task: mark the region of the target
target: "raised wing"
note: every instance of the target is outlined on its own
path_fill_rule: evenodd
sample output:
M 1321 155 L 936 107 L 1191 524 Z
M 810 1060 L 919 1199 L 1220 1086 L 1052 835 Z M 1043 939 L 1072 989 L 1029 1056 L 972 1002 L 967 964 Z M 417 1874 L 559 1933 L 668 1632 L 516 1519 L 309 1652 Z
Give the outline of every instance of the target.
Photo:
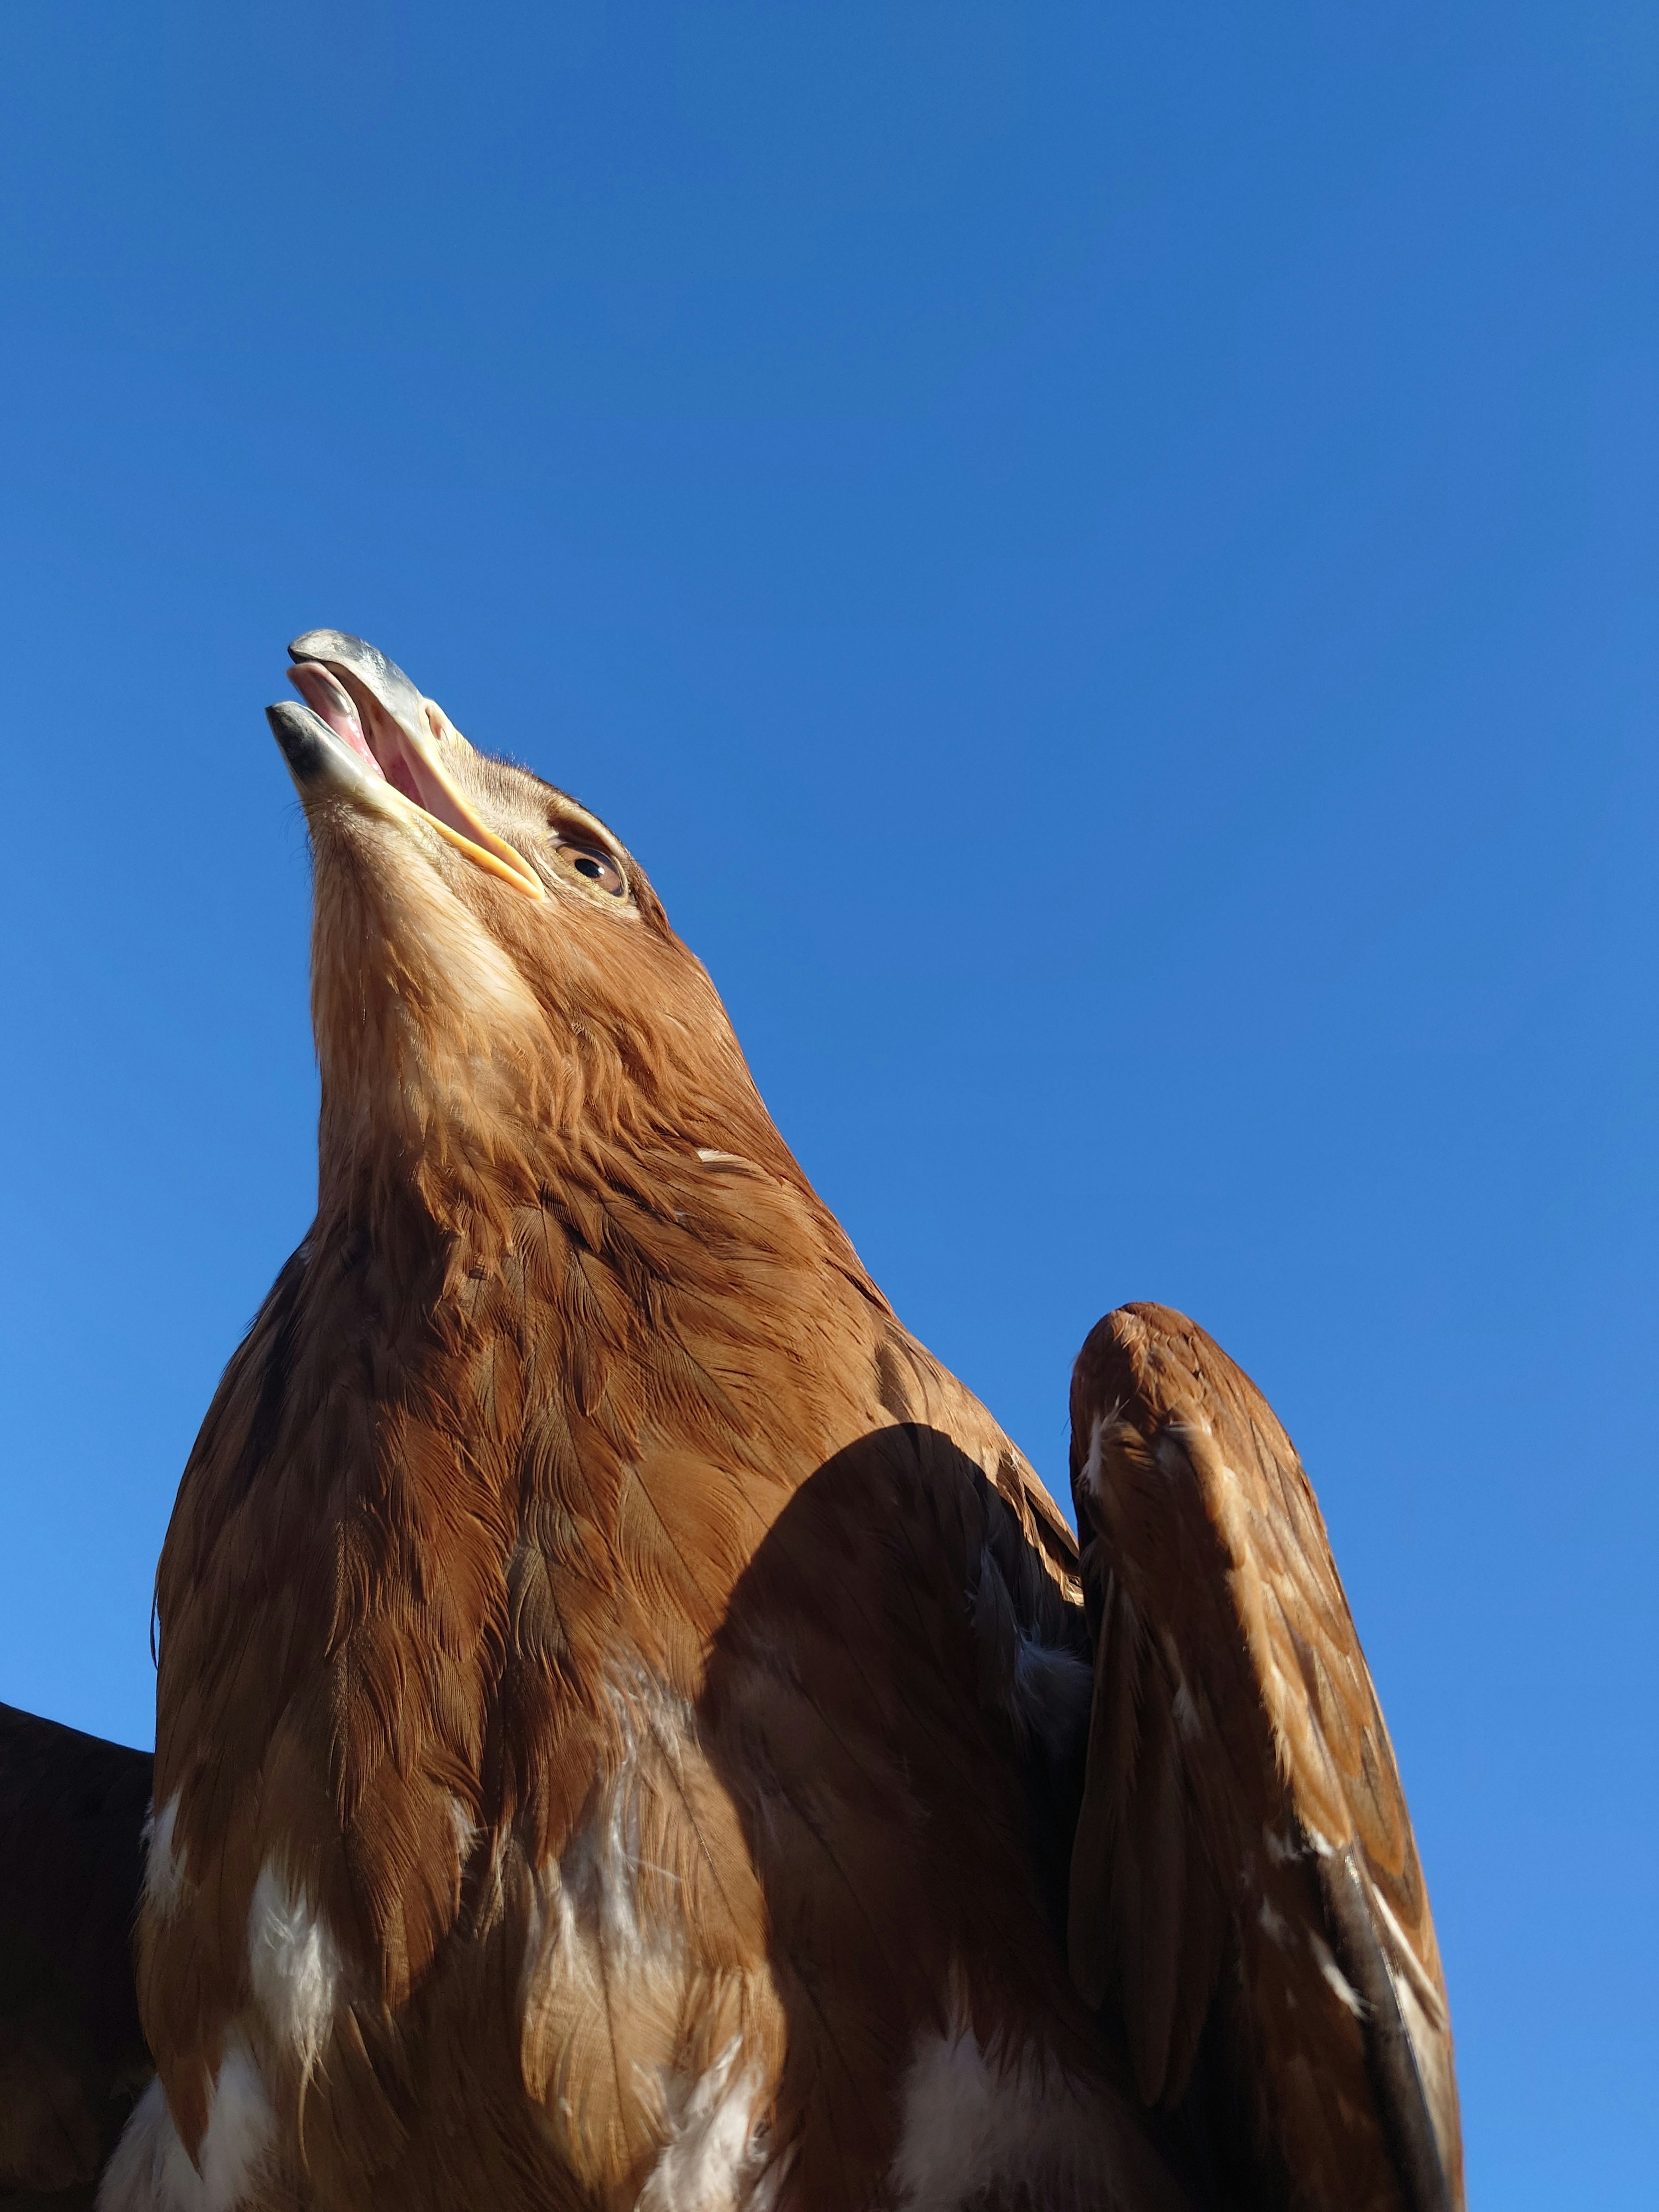
M 1108 1315 L 1085 1342 L 1073 1378 L 1072 1471 L 1097 1671 L 1085 1796 L 1073 1856 L 1069 1929 L 1073 1976 L 1089 2001 L 1121 2022 L 1134 2082 L 1220 2201 L 1352 2212 L 1446 2212 L 1463 2205 L 1460 2129 L 1448 2006 L 1427 1897 L 1394 1754 L 1311 1487 L 1288 1437 L 1255 1386 L 1200 1328 L 1168 1308 L 1138 1304 Z
M 141 1870 L 141 1837 L 150 1796 L 151 1757 L 0 1705 L 0 2197 L 9 2205 L 90 2207 L 99 2172 L 151 2069 L 137 2012 L 131 1941 Z

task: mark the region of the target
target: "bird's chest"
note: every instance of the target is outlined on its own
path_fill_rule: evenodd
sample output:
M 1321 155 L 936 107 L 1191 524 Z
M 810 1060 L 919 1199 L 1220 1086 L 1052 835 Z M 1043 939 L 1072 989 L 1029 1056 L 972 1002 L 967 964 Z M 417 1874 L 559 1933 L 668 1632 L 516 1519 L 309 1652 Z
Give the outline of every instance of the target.
M 932 1731 L 907 1726 L 857 1670 L 842 1694 L 800 1655 L 737 1646 L 718 1653 L 699 1709 L 640 1679 L 626 1698 L 626 1745 L 562 1850 L 527 1873 L 520 2054 L 524 2080 L 566 2166 L 602 2201 L 720 2212 L 746 2208 L 996 2205 L 999 2191 L 1062 2167 L 1089 2136 L 1088 2100 L 1072 2085 L 1090 2061 L 1070 2021 L 1062 1962 L 1022 1877 L 1000 1856 L 1018 1826 L 994 1767 L 981 1760 L 975 1804 L 949 1796 L 943 1773 L 965 1766 L 976 1722 L 937 1706 Z
M 977 1648 L 970 1592 L 996 1509 L 977 1467 L 932 1431 L 880 1429 L 826 1456 L 804 1480 L 769 1491 L 690 1439 L 614 1465 L 576 1423 L 580 1446 L 499 1536 L 482 1519 L 437 1540 L 399 1492 L 409 1543 L 374 1552 L 381 1524 L 345 1532 L 366 1553 L 356 1581 L 374 1598 L 331 1644 L 330 1754 L 350 1784 L 349 1826 L 339 1835 L 267 1836 L 242 1859 L 256 1870 L 244 1949 L 217 1977 L 270 2098 L 276 2143 L 304 2142 L 308 2169 L 336 2175 L 320 2202 L 420 2208 L 517 2202 L 515 2175 L 543 2175 L 541 2202 L 686 2208 L 945 2203 L 1006 2165 L 1006 2128 L 965 2156 L 950 2110 L 1012 2112 L 1053 2064 L 1068 2002 L 1063 1954 L 1038 1883 L 1029 1808 L 997 1652 Z M 419 1603 L 404 1553 L 440 1563 L 423 1584 L 444 1597 Z M 306 1804 L 343 1803 L 319 1758 Z M 964 1958 L 978 1978 L 969 2019 L 957 1986 Z M 279 1797 L 264 1786 L 249 1798 L 261 1822 Z
M 241 2160 L 231 2200 L 264 2206 L 246 2187 L 303 2159 L 318 2204 L 450 2212 L 459 2203 L 568 2203 L 605 2212 L 744 2212 L 1012 2203 L 1044 2176 L 1088 2177 L 1101 2136 L 1045 1966 L 1053 1944 L 996 1856 L 1007 1813 L 983 1764 L 975 1808 L 939 1801 L 938 1766 L 962 1760 L 961 1722 L 936 1709 L 934 1741 L 902 1728 L 885 1700 L 835 1688 L 809 1664 L 765 1644 L 718 1652 L 698 1703 L 639 1668 L 612 1681 L 609 1741 L 567 1831 L 542 1853 L 503 1832 L 471 1838 L 466 1906 L 417 1985 L 377 2030 L 373 1983 L 336 1941 L 326 1908 L 284 1887 L 275 1848 L 248 1909 L 248 2005 L 224 2039 L 243 2071 L 216 2085 L 202 2155 Z
M 1055 1913 L 1036 1871 L 1042 1857 L 1004 1657 L 969 1595 L 984 1543 L 969 1516 L 998 1509 L 952 1456 L 929 1486 L 889 1435 L 841 1453 L 798 1490 L 727 1583 L 691 1677 L 675 1687 L 671 1647 L 608 1656 L 594 1777 L 568 1831 L 525 1867 L 520 2063 L 524 2080 L 568 2166 L 602 2197 L 678 2206 L 939 2204 L 985 2190 L 1069 2107 L 1065 2081 L 1095 2059 L 1079 2031 Z

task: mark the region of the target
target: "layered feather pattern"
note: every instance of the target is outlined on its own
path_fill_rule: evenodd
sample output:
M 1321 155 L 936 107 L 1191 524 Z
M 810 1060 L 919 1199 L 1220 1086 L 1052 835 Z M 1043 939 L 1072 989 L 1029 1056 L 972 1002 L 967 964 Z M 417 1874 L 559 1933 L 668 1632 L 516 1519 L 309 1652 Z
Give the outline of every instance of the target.
M 331 672 L 279 723 L 313 832 L 313 1012 L 322 1079 L 318 1216 L 228 1369 L 180 1484 L 156 1587 L 161 1632 L 154 1839 L 139 1929 L 139 1998 L 158 2070 L 104 2182 L 106 2212 L 858 2212 L 1430 2203 L 1412 2179 L 1404 2077 L 1378 2057 L 1380 1991 L 1411 1991 L 1425 2019 L 1444 2008 L 1420 1875 L 1379 1717 L 1310 1495 L 1270 1417 L 1220 1353 L 1194 1334 L 1197 1413 L 1168 1411 L 1162 1352 L 1099 1372 L 1085 1352 L 1077 1400 L 1083 1563 L 1031 1468 L 981 1407 L 902 1328 L 758 1099 L 708 977 L 670 928 L 639 866 L 592 815 L 526 772 L 477 755 L 432 704 L 360 641 L 301 641 Z M 1288 1979 L 1245 1926 L 1258 1901 L 1292 1929 Z M 368 775 L 378 758 L 444 813 L 441 837 L 411 801 L 386 798 Z M 1310 1990 L 1338 2062 L 1324 2069 L 1304 2031 Z M 1328 2177 L 1358 2158 L 1367 2179 L 1346 2201 Z M 1429 2050 L 1399 1996 L 1407 2057 Z

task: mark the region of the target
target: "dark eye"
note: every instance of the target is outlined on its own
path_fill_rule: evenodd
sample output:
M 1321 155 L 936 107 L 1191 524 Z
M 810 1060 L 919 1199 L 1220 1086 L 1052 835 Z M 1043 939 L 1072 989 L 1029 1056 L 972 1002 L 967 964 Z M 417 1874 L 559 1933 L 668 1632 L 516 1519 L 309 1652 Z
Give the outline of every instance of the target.
M 555 836 L 554 851 L 561 866 L 595 889 L 618 899 L 627 896 L 626 878 L 612 857 L 600 847 L 566 836 Z

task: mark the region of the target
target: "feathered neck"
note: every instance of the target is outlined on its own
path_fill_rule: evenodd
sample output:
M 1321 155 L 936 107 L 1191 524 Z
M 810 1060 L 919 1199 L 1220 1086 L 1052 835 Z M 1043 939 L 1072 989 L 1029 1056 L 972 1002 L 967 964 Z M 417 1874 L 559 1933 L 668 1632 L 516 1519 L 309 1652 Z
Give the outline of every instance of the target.
M 775 1128 L 707 973 L 672 934 L 640 935 L 623 981 L 572 954 L 518 958 L 440 884 L 386 878 L 350 863 L 319 871 L 313 932 L 313 1012 L 321 1079 L 318 1218 L 312 1243 L 406 1255 L 413 1280 L 431 1281 L 431 1255 L 441 1251 L 444 1290 L 503 1264 L 526 1211 L 550 1210 L 580 1237 L 593 1234 L 598 1214 L 678 1211 L 681 1175 L 708 1153 L 734 1154 L 800 1193 L 837 1246 L 846 1241 Z

